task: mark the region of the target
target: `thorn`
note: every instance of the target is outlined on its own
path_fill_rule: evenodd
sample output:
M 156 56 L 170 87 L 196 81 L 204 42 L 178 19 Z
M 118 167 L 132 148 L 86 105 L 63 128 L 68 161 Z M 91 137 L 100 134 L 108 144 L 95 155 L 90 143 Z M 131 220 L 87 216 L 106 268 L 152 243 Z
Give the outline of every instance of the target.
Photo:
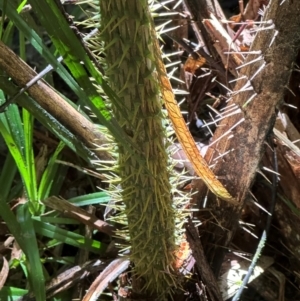
M 179 55 L 181 55 L 183 51 L 179 50 L 181 51 L 172 52 L 167 54 L 163 53 L 165 54 L 162 54 L 162 57 L 163 59 L 168 58 L 172 56 Z
M 254 25 L 259 24 L 257 25 L 262 24 L 266 24 L 270 25 L 274 23 L 273 22 L 271 19 L 266 21 L 254 21 L 250 20 L 249 22 L 249 20 L 245 22 L 237 22 L 225 20 L 224 19 L 219 22 L 223 23 L 228 24 L 240 25 L 251 24 L 249 25 L 256 24 Z
M 258 170 L 257 173 L 261 174 L 266 180 L 269 184 L 273 184 L 271 182 L 262 171 Z
M 177 1 L 177 2 L 173 8 L 174 11 L 183 1 L 184 0 L 181 0 Z
M 213 145 L 225 136 L 229 134 L 230 134 L 231 131 L 246 119 L 244 118 L 241 119 L 234 125 L 221 136 L 215 140 L 210 144 L 209 143 L 209 147 L 211 147 Z
M 196 77 L 198 78 L 196 79 L 201 78 L 211 75 L 212 71 L 210 69 L 209 72 L 203 74 L 199 76 Z M 201 69 L 203 69 L 202 67 Z
M 248 76 L 244 75 L 240 77 L 232 80 L 228 82 L 231 83 L 232 83 L 242 79 L 247 78 L 247 77 Z
M 298 109 L 297 106 L 292 105 L 284 102 L 283 105 L 294 109 Z
M 242 226 L 241 228 L 245 231 L 247 232 L 255 238 L 258 239 L 258 235 L 257 237 L 255 234 L 245 227 Z
M 168 64 L 166 64 L 166 68 L 171 68 L 169 67 L 176 65 L 174 66 L 182 64 L 181 63 L 181 61 L 175 61 L 173 62 L 172 62 Z M 179 67 L 175 68 L 173 69 L 179 69 L 177 68 Z M 175 72 L 173 70 L 170 72 Z
M 235 92 L 231 95 L 234 96 L 242 92 L 249 91 L 254 89 L 250 81 L 248 80 L 244 86 L 239 90 L 237 91 L 233 91 Z
M 225 107 L 220 109 L 220 111 L 225 111 L 229 108 L 233 106 L 238 106 L 234 103 L 231 104 Z
M 253 99 L 254 98 L 257 96 L 257 93 L 254 93 L 246 102 L 243 106 L 243 108 L 247 106 Z
M 269 49 L 270 48 L 278 34 L 279 33 L 278 30 L 275 30 L 274 34 L 271 41 L 269 45 Z
M 262 206 L 258 203 L 258 201 L 254 195 L 250 190 L 249 192 L 253 199 L 251 201 L 253 204 L 263 211 L 270 216 L 271 216 L 271 213 L 268 211 Z
M 229 114 L 225 115 L 223 115 L 219 118 L 215 119 L 211 122 L 205 124 L 205 128 L 206 127 L 212 124 L 215 124 L 223 119 L 228 117 L 242 112 L 240 108 L 237 108 L 236 110 Z
M 234 149 L 231 149 L 222 154 L 213 159 L 213 161 L 215 161 L 221 158 L 227 154 L 234 151 Z
M 208 104 L 207 103 L 207 107 L 215 113 L 217 114 L 215 115 L 222 117 L 222 114 L 210 105 Z
M 300 140 L 300 139 L 298 139 L 291 142 L 294 144 L 295 144 L 299 142 Z
M 267 30 L 275 29 L 275 24 L 271 24 L 270 26 L 266 27 L 258 27 L 260 28 L 249 30 L 253 33 L 254 32 L 257 32 Z
M 294 97 L 296 97 L 295 93 L 286 85 L 283 87 L 285 88 L 291 92 Z
M 205 120 L 204 119 L 204 123 L 203 127 L 206 127 L 210 133 L 211 135 L 212 137 L 213 135 L 213 133 L 210 128 L 207 124 Z M 211 114 L 209 115 L 212 117 L 213 117 Z
M 249 65 L 253 63 L 264 59 L 263 56 L 259 56 L 259 57 L 255 59 L 245 63 L 237 67 L 236 66 L 236 70 L 237 70 L 245 66 Z
M 264 61 L 263 63 L 258 69 L 252 76 L 250 79 L 251 82 L 255 77 L 256 77 L 258 73 L 262 71 L 262 69 L 266 66 L 266 62 Z
M 216 82 L 219 84 L 231 93 L 233 93 L 233 91 L 218 81 L 214 79 L 215 83 Z M 211 81 L 212 83 L 213 81 L 213 80 Z
M 278 176 L 281 176 L 280 173 L 276 172 L 273 170 L 266 167 L 262 167 L 262 169 L 263 169 L 274 174 Z
M 229 106 L 224 108 L 224 110 L 223 114 L 226 114 L 233 110 L 237 110 L 239 107 L 239 106 L 233 103 L 233 104 Z
M 186 103 L 186 98 L 183 98 L 182 100 L 178 102 L 178 106 L 181 106 L 185 101 Z
M 173 31 L 178 28 L 180 28 L 180 26 L 177 26 L 173 27 L 164 29 L 166 28 L 162 28 L 159 32 L 160 35 L 164 34 L 168 32 Z M 167 22 L 165 23 L 170 23 L 171 22 Z M 168 24 L 164 24 L 166 25 Z
M 223 52 L 223 54 L 257 54 L 261 55 L 262 51 L 261 53 L 261 50 L 257 50 L 259 51 L 232 51 L 228 52 L 230 51 Z
M 269 143 L 266 141 L 264 143 L 273 153 L 273 150 Z

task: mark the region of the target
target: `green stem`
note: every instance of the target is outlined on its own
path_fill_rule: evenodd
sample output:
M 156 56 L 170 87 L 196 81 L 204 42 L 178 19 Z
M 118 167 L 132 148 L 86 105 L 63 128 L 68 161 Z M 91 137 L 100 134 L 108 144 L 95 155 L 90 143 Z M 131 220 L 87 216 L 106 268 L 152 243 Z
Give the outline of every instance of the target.
M 105 44 L 106 49 L 107 75 L 112 87 L 122 101 L 121 108 L 113 107 L 115 117 L 136 146 L 137 156 L 135 156 L 122 145 L 118 144 L 119 152 L 118 172 L 121 178 L 122 196 L 126 209 L 131 247 L 130 255 L 135 267 L 136 275 L 141 276 L 145 282 L 143 293 L 148 292 L 160 295 L 165 293 L 168 288 L 175 283 L 171 266 L 174 261 L 175 239 L 175 217 L 172 201 L 168 167 L 168 156 L 165 143 L 166 139 L 165 129 L 162 124 L 163 119 L 162 106 L 159 96 L 159 85 L 155 71 L 156 64 L 153 41 L 151 32 L 152 22 L 147 0 L 132 1 L 118 0 L 99 0 L 101 11 L 101 37 Z M 138 287 L 133 289 L 139 291 Z

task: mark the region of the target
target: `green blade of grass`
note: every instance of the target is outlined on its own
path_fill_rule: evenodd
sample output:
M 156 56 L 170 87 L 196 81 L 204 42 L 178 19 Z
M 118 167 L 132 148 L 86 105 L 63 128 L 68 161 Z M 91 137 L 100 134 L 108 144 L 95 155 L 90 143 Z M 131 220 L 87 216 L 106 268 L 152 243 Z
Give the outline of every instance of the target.
M 35 216 L 34 219 L 41 222 L 45 223 L 56 224 L 70 224 L 74 225 L 76 224 L 80 224 L 79 222 L 75 220 L 70 218 L 60 217 L 42 216 L 41 217 Z
M 47 31 L 58 51 L 63 57 L 66 64 L 74 77 L 87 94 L 88 98 L 86 103 L 102 124 L 107 127 L 116 140 L 132 149 L 134 148 L 133 143 L 132 142 L 118 123 L 111 115 L 107 109 L 104 101 L 97 90 L 94 84 L 90 79 L 89 72 L 96 83 L 100 85 L 116 106 L 120 106 L 118 100 L 115 94 L 105 82 L 91 60 L 82 42 L 70 26 L 61 10 L 61 6 L 56 1 L 48 0 L 43 1 L 37 0 L 29 0 L 28 2 L 31 4 L 41 23 Z
M 5 126 L 5 122 L 1 122 L 4 120 L 1 118 L 4 114 L 0 114 L 0 132 L 2 135 L 4 139 L 7 146 L 8 146 L 9 150 L 13 157 L 15 161 L 19 171 L 24 181 L 28 180 L 27 175 L 27 169 L 22 152 L 20 151 L 24 148 L 21 146 L 19 147 L 18 143 L 19 142 L 14 140 L 15 133 L 8 130 L 10 129 Z M 10 119 L 10 123 L 12 121 L 13 123 L 13 119 L 14 118 Z M 8 117 L 10 112 L 6 112 Z M 9 109 L 13 107 L 12 105 Z
M 11 21 L 10 20 L 5 28 L 5 32 L 4 30 L 2 38 L 1 40 L 5 43 L 8 44 L 8 40 L 9 42 L 12 38 L 13 34 L 14 23 Z M 2 12 L 5 13 L 5 11 Z
M 104 204 L 108 203 L 111 198 L 106 192 L 96 192 L 94 193 L 88 194 L 72 198 L 68 200 L 71 203 L 76 206 L 83 206 L 97 204 Z
M 35 230 L 32 219 L 29 209 L 28 203 L 26 203 L 17 207 L 17 220 L 19 221 L 21 228 L 21 234 L 24 238 L 24 245 L 22 249 L 26 256 L 27 261 L 29 265 L 28 272 L 29 270 L 29 281 L 31 285 L 32 290 L 35 295 L 36 300 L 41 301 L 47 300 L 46 299 L 45 280 L 43 272 L 42 264 L 41 264 L 38 246 L 36 238 Z
M 100 84 L 104 91 L 110 98 L 114 105 L 120 107 L 120 101 L 113 91 L 105 82 L 89 57 L 81 40 L 70 27 L 64 15 L 61 10 L 61 6 L 59 2 L 47 0 L 46 1 L 32 0 L 27 1 L 33 8 L 38 19 L 46 29 L 57 49 L 64 58 L 66 63 L 72 74 L 85 92 L 88 97 L 83 99 L 97 117 L 102 125 L 106 126 L 116 140 L 130 151 L 133 155 L 137 156 L 137 160 L 143 163 L 142 156 L 136 153 L 136 148 L 133 141 L 124 131 L 118 122 L 110 115 L 110 111 L 106 109 L 103 99 L 99 94 L 94 84 L 89 78 L 90 74 L 99 86 Z M 21 23 L 22 17 L 14 11 L 17 9 L 8 1 L 7 10 L 7 14 L 17 26 Z M 27 26 L 31 35 L 29 38 L 30 42 L 35 32 Z M 42 54 L 47 54 L 47 49 L 43 48 Z M 5 0 L 0 0 L 0 5 L 1 3 Z M 84 61 L 84 67 L 81 65 Z
M 4 286 L 0 291 L 0 300 L 4 300 L 11 301 L 17 300 L 21 297 L 28 293 L 28 290 L 26 290 L 14 287 L 10 287 Z
M 21 176 L 27 193 L 30 198 L 36 199 L 35 179 L 31 169 L 34 168 L 34 162 L 33 157 L 30 160 L 30 154 L 33 156 L 32 152 L 32 138 L 28 137 L 25 139 L 23 126 L 19 111 L 17 106 L 13 104 L 4 113 L 0 114 L 0 131 L 11 154 L 14 159 Z M 0 98 L 4 99 L 4 94 L 0 89 Z M 30 130 L 26 120 L 25 121 L 25 126 L 26 130 Z
M 24 140 L 24 135 L 23 131 L 22 122 L 18 108 L 16 105 L 11 105 L 10 108 L 0 115 L 0 121 L 2 128 L 4 128 L 7 133 L 11 136 L 11 140 L 14 141 L 15 146 L 18 150 L 20 153 L 21 158 L 25 161 L 25 153 L 23 144 Z M 0 89 L 0 100 L 5 98 L 4 94 Z M 3 102 L 4 101 L 0 101 L 2 104 Z
M 10 192 L 17 170 L 16 164 L 14 158 L 10 152 L 6 157 L 6 158 L 0 177 L 0 185 L 1 189 L 0 200 L 0 215 L 6 224 L 11 233 L 15 238 L 22 249 L 24 245 L 24 240 L 21 234 L 21 228 L 15 216 L 7 203 L 7 198 Z
M 24 128 L 23 126 L 19 111 L 16 105 L 11 105 L 4 114 L 0 114 L 0 132 L 2 135 L 10 152 L 15 160 L 17 166 L 22 178 L 30 202 L 31 210 L 36 213 L 39 207 L 37 203 L 37 194 L 35 172 L 35 166 L 32 145 L 32 133 L 33 121 L 31 120 L 31 116 L 28 112 L 24 114 Z M 0 97 L 4 97 L 2 91 L 0 91 Z
M 5 161 L 3 167 L 1 171 L 0 178 L 1 196 L 0 200 L 6 200 L 9 194 L 13 181 L 14 178 L 16 174 L 17 170 L 16 164 L 13 157 L 12 157 L 11 153 L 7 153 Z
M 86 94 L 84 99 L 89 106 L 98 108 L 93 112 L 98 114 L 102 121 L 106 121 L 111 119 L 110 113 L 109 113 L 103 100 L 99 95 L 82 64 L 80 63 L 81 61 L 85 62 L 87 55 L 75 34 L 69 27 L 68 22 L 60 12 L 54 2 L 55 1 L 34 1 L 27 1 L 32 5 L 37 17 L 48 32 L 54 44 L 59 52 L 64 58 L 66 64 L 81 87 Z M 7 14 L 20 30 L 25 31 L 24 33 L 29 39 L 33 39 L 38 43 L 39 47 L 37 50 L 45 56 L 53 67 L 58 69 L 61 65 L 56 61 L 43 44 L 40 39 L 26 24 L 22 19 L 20 15 L 17 14 L 13 5 L 8 4 L 7 10 Z M 86 60 L 89 62 L 89 66 L 93 71 L 92 75 L 98 74 L 90 60 Z M 72 44 L 67 46 L 66 41 Z M 76 89 L 78 93 L 81 89 Z M 74 56 L 73 52 L 77 53 Z M 65 77 L 68 74 L 64 73 Z M 69 47 L 76 47 L 72 49 Z M 81 97 L 83 96 L 81 92 Z
M 32 206 L 32 212 L 38 212 L 40 206 L 38 202 L 37 191 L 37 185 L 36 172 L 34 156 L 33 150 L 32 145 L 33 147 L 33 125 L 34 119 L 32 115 L 25 109 L 23 109 L 23 119 L 24 135 L 25 139 L 24 140 L 25 154 L 27 170 L 27 175 L 29 178 L 27 181 L 28 184 L 27 189 L 28 196 L 29 198 L 30 206 Z
M 90 239 L 76 233 L 62 229 L 57 226 L 55 226 L 41 222 L 37 220 L 34 220 L 34 226 L 37 233 L 46 237 L 58 240 L 62 243 L 65 243 L 74 246 L 78 248 L 86 249 L 94 253 L 99 254 L 104 253 L 106 249 L 106 245 L 98 241 Z
M 47 46 L 43 42 L 41 38 L 22 18 L 22 16 L 18 14 L 15 7 L 13 2 L 9 1 L 7 8 L 7 15 L 16 27 L 20 30 L 33 46 L 47 61 L 61 77 L 70 88 L 78 97 L 81 100 L 87 99 L 88 97 L 84 91 L 78 84 L 71 75 L 68 71 L 57 59 L 51 52 Z M 4 0 L 0 0 L 0 5 L 2 1 Z M 69 102 L 71 104 L 73 103 Z

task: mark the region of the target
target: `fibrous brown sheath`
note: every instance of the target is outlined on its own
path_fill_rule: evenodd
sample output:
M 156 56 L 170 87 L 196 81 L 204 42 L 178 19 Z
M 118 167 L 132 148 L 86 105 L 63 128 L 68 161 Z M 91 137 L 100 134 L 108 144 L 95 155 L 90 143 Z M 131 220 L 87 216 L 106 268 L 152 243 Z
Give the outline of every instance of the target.
M 256 51 L 260 50 L 261 54 L 250 54 L 246 60 L 249 64 L 239 70 L 239 77 L 247 77 L 238 81 L 228 105 L 235 105 L 240 112 L 221 121 L 213 138 L 215 142 L 209 149 L 205 157 L 208 162 L 223 154 L 228 153 L 218 160 L 214 168 L 214 172 L 221 180 L 230 193 L 240 204 L 236 207 L 223 203 L 222 207 L 211 197 L 209 203 L 214 213 L 214 217 L 220 226 L 215 223 L 208 226 L 202 238 L 209 260 L 213 266 L 215 273 L 218 274 L 222 262 L 225 249 L 229 244 L 234 232 L 238 225 L 239 215 L 253 181 L 261 159 L 266 138 L 272 129 L 275 120 L 277 107 L 283 99 L 289 80 L 295 58 L 300 45 L 300 35 L 296 33 L 300 32 L 300 1 L 291 1 L 271 0 L 265 11 L 264 20 L 269 22 L 264 25 L 265 29 L 258 32 L 255 38 L 250 50 Z M 206 192 L 205 187 L 198 181 L 195 186 L 199 190 L 198 201 L 202 199 Z

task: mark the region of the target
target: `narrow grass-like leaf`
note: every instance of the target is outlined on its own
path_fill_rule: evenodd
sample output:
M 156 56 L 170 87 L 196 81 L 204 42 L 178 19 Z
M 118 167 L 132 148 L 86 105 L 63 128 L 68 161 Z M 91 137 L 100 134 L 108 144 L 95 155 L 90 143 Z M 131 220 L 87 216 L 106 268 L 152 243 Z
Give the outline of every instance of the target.
M 116 95 L 105 82 L 91 60 L 86 50 L 78 36 L 70 26 L 66 18 L 60 9 L 62 6 L 57 2 L 50 0 L 41 1 L 37 0 L 29 0 L 40 21 L 47 31 L 58 51 L 64 57 L 64 61 L 70 70 L 72 74 L 82 88 L 88 95 L 88 99 L 85 99 L 86 103 L 97 117 L 101 123 L 109 129 L 111 133 L 117 140 L 130 148 L 133 148 L 133 144 L 115 119 L 111 117 L 110 111 L 106 107 L 104 101 L 97 90 L 94 84 L 90 79 L 90 74 L 97 84 L 101 85 L 104 91 L 117 106 L 119 106 Z
M 135 153 L 136 148 L 128 135 L 127 136 L 119 123 L 112 117 L 103 100 L 90 78 L 90 74 L 97 84 L 101 86 L 109 98 L 114 102 L 115 106 L 120 106 L 120 101 L 116 95 L 103 79 L 88 55 L 80 39 L 70 27 L 65 17 L 58 7 L 60 4 L 49 0 L 45 1 L 32 0 L 28 1 L 32 6 L 38 19 L 46 29 L 58 51 L 65 58 L 65 62 L 72 74 L 80 85 L 80 89 L 85 92 L 87 97 L 81 99 L 88 105 L 99 120 L 101 124 L 107 127 L 116 140 L 129 149 L 130 152 L 142 163 L 140 156 Z M 10 1 L 7 6 L 7 13 L 9 17 L 19 29 L 21 25 L 26 29 L 24 33 L 29 40 L 34 44 L 39 38 L 26 24 L 20 15 L 16 13 L 16 10 Z M 39 52 L 46 57 L 50 53 L 44 45 L 39 43 Z M 54 59 L 50 65 L 58 66 Z M 1 3 L 5 0 L 0 0 L 0 5 Z M 84 61 L 84 67 L 81 65 Z
M 96 192 L 94 193 L 88 194 L 72 198 L 68 200 L 68 201 L 74 205 L 78 206 L 82 206 L 98 204 L 103 204 L 108 203 L 111 198 L 106 192 Z
M 79 99 L 83 101 L 84 99 L 88 98 L 85 92 L 80 87 L 65 67 L 61 63 L 57 61 L 57 58 L 53 55 L 49 49 L 43 42 L 41 38 L 22 18 L 17 12 L 13 4 L 14 3 L 9 2 L 7 8 L 7 14 L 10 19 L 14 24 L 25 36 L 30 42 L 35 49 L 51 64 L 54 69 L 61 77 L 75 94 L 77 95 Z M 0 3 L 4 1 L 0 0 Z
M 0 115 L 0 122 L 5 129 L 6 132 L 11 136 L 11 140 L 15 142 L 14 143 L 20 154 L 20 155 L 24 161 L 25 159 L 25 153 L 23 144 L 24 140 L 24 135 L 23 131 L 22 122 L 18 109 L 19 108 L 15 105 L 11 105 L 10 108 Z M 5 99 L 5 97 L 2 91 L 0 91 L 0 99 Z
M 2 40 L 5 44 L 9 44 L 7 42 L 12 38 L 13 32 L 12 30 L 14 26 L 14 23 L 11 21 L 10 20 L 6 27 L 3 35 Z M 23 0 L 19 5 L 16 10 L 19 14 L 20 12 L 26 4 L 27 0 Z M 6 2 L 5 4 L 5 9 L 3 8 L 4 11 L 6 11 Z M 20 47 L 20 49 L 24 49 L 24 47 Z M 20 37 L 20 41 L 22 39 L 21 35 Z M 21 53 L 21 57 L 23 57 L 22 55 Z M 5 20 L 5 18 L 2 19 Z
M 7 203 L 7 198 L 11 189 L 13 181 L 15 177 L 17 170 L 16 164 L 13 156 L 9 153 L 6 158 L 0 177 L 0 185 L 1 189 L 0 200 L 0 215 L 6 224 L 8 228 L 22 249 L 24 246 L 24 240 L 21 234 L 21 228 L 15 216 Z
M 17 300 L 24 295 L 28 293 L 28 290 L 26 290 L 14 287 L 6 287 L 4 286 L 0 291 L 0 300 L 12 301 Z
M 50 225 L 36 220 L 34 220 L 34 226 L 37 233 L 41 235 L 45 236 L 49 238 L 56 239 L 62 243 L 65 243 L 79 248 L 86 249 L 94 253 L 100 254 L 106 251 L 106 245 L 95 240 L 89 239 L 83 236 L 73 232 L 62 229 L 57 226 Z
M 26 180 L 27 168 L 24 161 L 24 157 L 23 157 L 21 152 L 16 142 L 15 140 L 14 142 L 11 132 L 8 131 L 1 119 L 1 114 L 0 116 L 0 132 L 2 135 L 10 151 L 10 152 L 15 160 L 17 166 L 22 176 L 25 175 L 25 179 L 23 180 Z
M 45 280 L 42 265 L 40 259 L 39 251 L 32 219 L 29 209 L 28 203 L 19 206 L 17 210 L 17 219 L 21 226 L 21 234 L 24 238 L 24 245 L 22 249 L 26 256 L 30 268 L 28 269 L 29 273 L 29 281 L 33 292 L 37 301 L 42 301 L 46 300 Z
M 47 0 L 42 2 L 38 0 L 30 0 L 29 2 L 37 14 L 37 16 L 42 24 L 46 29 L 58 51 L 64 57 L 64 61 L 69 68 L 72 74 L 77 81 L 86 92 L 92 102 L 87 104 L 98 109 L 93 113 L 102 114 L 101 119 L 110 120 L 111 118 L 110 114 L 101 98 L 98 94 L 96 89 L 90 80 L 87 72 L 84 67 L 80 62 L 84 62 L 85 66 L 94 77 L 98 73 L 87 55 L 86 51 L 76 35 L 70 26 L 64 15 L 62 13 L 55 2 Z
M 33 218 L 36 220 L 44 223 L 57 224 L 64 224 L 62 225 L 70 224 L 74 225 L 75 224 L 79 224 L 79 222 L 75 220 L 70 218 L 60 217 L 53 217 L 43 216 L 39 217 L 37 216 Z
M 4 201 L 5 200 L 6 200 L 9 194 L 13 181 L 14 178 L 16 174 L 17 170 L 16 164 L 11 154 L 12 153 L 7 153 L 5 161 L 3 167 L 1 171 L 0 178 L 1 196 L 0 200 Z
M 26 176 L 29 178 L 25 182 L 27 183 L 27 187 L 26 187 L 29 199 L 30 205 L 32 208 L 33 212 L 37 212 L 39 207 L 37 195 L 37 185 L 36 174 L 35 163 L 32 145 L 33 145 L 33 126 L 34 118 L 27 110 L 23 109 L 23 117 L 24 135 L 25 139 L 24 143 L 25 149 L 25 154 L 27 170 Z

